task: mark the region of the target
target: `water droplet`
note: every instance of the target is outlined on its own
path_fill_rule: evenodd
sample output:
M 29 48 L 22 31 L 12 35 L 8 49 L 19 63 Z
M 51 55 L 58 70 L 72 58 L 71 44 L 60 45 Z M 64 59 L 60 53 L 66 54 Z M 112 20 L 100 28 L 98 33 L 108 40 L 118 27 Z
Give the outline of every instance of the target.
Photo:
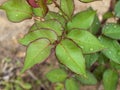
M 90 51 L 93 51 L 93 48 L 90 48 Z

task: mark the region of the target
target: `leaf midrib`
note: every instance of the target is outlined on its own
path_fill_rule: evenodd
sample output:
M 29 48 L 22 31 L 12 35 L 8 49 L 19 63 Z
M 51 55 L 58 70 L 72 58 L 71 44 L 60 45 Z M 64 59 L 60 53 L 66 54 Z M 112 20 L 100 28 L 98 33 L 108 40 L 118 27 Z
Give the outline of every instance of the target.
M 40 52 L 39 50 L 39 53 L 35 55 L 31 61 L 35 59 L 40 53 L 50 45 L 50 43 L 44 47 Z M 30 65 L 28 64 L 27 64 L 28 66 Z
M 62 42 L 61 45 L 65 51 L 66 52 L 68 52 L 65 54 L 69 54 L 68 55 L 72 60 L 79 68 L 82 72 L 83 74 L 83 70 L 81 70 L 81 66 L 80 68 L 78 63 L 77 65 L 77 61 L 76 63 L 69 53 L 65 48 L 63 44 L 62 46 Z M 79 72 L 79 74 L 80 74 L 80 73 Z

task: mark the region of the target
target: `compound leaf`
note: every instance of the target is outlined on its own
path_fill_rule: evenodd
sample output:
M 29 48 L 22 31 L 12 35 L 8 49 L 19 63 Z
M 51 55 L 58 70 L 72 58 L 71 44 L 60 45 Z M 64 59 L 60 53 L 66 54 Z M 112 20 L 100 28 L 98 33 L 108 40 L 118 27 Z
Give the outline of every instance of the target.
M 64 40 L 63 40 L 57 45 L 56 50 L 56 55 L 60 62 L 69 68 L 69 69 L 78 74 L 80 74 L 84 76 L 86 75 L 85 70 L 85 60 L 84 59 L 80 48 L 75 45 L 77 44 L 74 44 L 71 40 L 67 39 L 66 39 Z

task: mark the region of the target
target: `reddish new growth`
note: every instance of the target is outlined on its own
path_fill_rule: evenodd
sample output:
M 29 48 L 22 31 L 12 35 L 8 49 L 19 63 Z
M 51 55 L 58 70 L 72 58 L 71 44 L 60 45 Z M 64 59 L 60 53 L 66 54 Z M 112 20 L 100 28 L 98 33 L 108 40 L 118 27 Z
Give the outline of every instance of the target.
M 30 4 L 29 5 L 35 8 L 39 7 L 39 6 L 36 2 L 36 0 L 28 0 L 26 1 Z M 44 0 L 45 4 L 47 1 L 48 0 Z

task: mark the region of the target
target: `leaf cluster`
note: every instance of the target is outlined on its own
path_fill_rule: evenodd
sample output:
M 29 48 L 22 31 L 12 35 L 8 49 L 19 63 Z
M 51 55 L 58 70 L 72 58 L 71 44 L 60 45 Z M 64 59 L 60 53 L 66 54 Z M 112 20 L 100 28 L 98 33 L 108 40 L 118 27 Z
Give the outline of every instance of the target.
M 3 3 L 0 7 L 0 8 L 6 11 L 7 16 L 10 21 L 15 22 L 20 22 L 26 19 L 34 17 L 34 23 L 31 27 L 29 31 L 23 38 L 19 40 L 19 42 L 27 47 L 26 55 L 24 65 L 22 72 L 23 72 L 29 69 L 35 65 L 43 62 L 49 58 L 50 58 L 52 53 L 54 53 L 60 65 L 62 64 L 63 68 L 59 67 L 61 68 L 54 69 L 50 71 L 46 74 L 46 78 L 53 83 L 56 83 L 55 88 L 55 90 L 63 90 L 65 86 L 66 90 L 79 90 L 79 83 L 84 84 L 90 85 L 94 85 L 98 83 L 98 82 L 102 80 L 105 90 L 116 90 L 117 84 L 119 78 L 118 75 L 119 75 L 118 71 L 120 68 L 120 46 L 119 42 L 120 36 L 120 27 L 119 23 L 120 13 L 119 8 L 120 10 L 120 1 L 117 1 L 114 6 L 115 6 L 113 11 L 109 11 L 104 14 L 102 19 L 104 20 L 100 21 L 96 12 L 96 11 L 91 8 L 91 7 L 86 10 L 74 14 L 74 6 L 75 8 L 74 0 L 60 0 L 60 4 L 55 0 L 26 0 L 16 0 L 10 0 Z M 57 7 L 59 11 L 58 12 L 54 12 L 49 10 L 48 5 L 50 4 L 52 3 Z M 106 20 L 110 18 L 117 18 L 116 23 L 112 23 L 112 22 L 107 23 Z M 79 1 L 87 3 L 90 2 L 95 1 L 97 0 L 81 0 Z

